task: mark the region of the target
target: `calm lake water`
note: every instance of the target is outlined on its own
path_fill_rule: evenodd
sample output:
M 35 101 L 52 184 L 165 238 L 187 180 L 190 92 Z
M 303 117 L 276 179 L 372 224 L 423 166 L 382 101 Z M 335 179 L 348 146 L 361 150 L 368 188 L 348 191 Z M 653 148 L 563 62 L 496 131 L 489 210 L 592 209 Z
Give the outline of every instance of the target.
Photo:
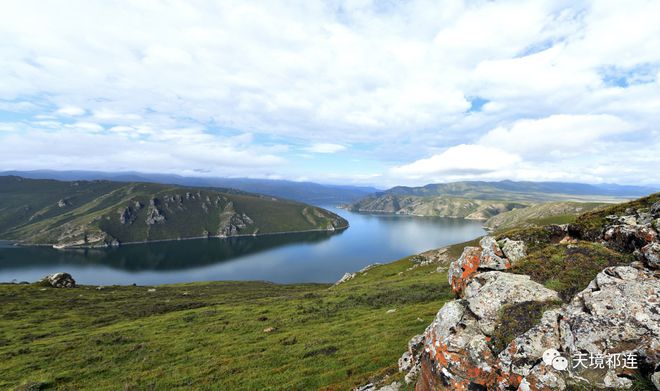
M 358 214 L 330 207 L 325 207 L 349 220 L 350 228 L 340 233 L 324 233 L 320 232 L 226 239 L 204 239 L 129 245 L 117 248 L 60 250 L 44 247 L 20 247 L 0 243 L 0 282 L 17 281 L 35 281 L 47 274 L 62 271 L 70 272 L 79 284 L 131 284 L 146 285 L 198 281 L 225 280 L 264 280 L 282 283 L 305 282 L 335 282 L 346 272 L 358 270 L 367 265 L 376 262 L 384 263 L 427 250 L 472 239 L 483 234 L 480 222 L 457 219 L 412 217 Z

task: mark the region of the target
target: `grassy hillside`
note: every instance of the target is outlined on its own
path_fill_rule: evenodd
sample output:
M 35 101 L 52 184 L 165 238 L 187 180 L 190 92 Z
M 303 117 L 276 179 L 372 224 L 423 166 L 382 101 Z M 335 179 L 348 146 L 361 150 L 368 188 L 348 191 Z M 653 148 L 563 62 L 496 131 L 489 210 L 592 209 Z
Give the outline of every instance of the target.
M 368 213 L 391 213 L 424 216 L 439 216 L 486 220 L 506 212 L 511 212 L 499 219 L 491 221 L 487 226 L 494 228 L 501 226 L 511 227 L 527 221 L 534 220 L 538 223 L 569 222 L 573 215 L 592 209 L 600 204 L 607 203 L 620 202 L 635 196 L 649 194 L 653 189 L 640 187 L 608 185 L 601 186 L 572 183 L 546 182 L 515 182 L 511 181 L 491 182 L 470 181 L 428 185 L 421 187 L 397 187 L 368 196 L 348 206 L 350 210 Z M 550 203 L 523 212 L 517 211 L 527 207 Z
M 519 208 L 499 214 L 490 218 L 485 222 L 484 226 L 489 229 L 493 230 L 500 229 L 507 229 L 527 225 L 564 224 L 574 222 L 578 215 L 597 208 L 605 206 L 609 204 L 593 202 L 592 203 L 584 202 L 559 201 L 534 205 L 524 208 Z
M 399 196 L 388 194 L 388 195 L 367 197 L 352 205 L 350 209 L 354 211 L 369 213 L 391 213 L 421 216 L 435 216 L 474 219 L 487 219 L 500 213 L 517 208 L 523 208 L 529 205 L 524 203 L 494 200 L 485 200 L 449 197 Z
M 538 202 L 560 200 L 592 200 L 600 197 L 604 199 L 629 199 L 645 195 L 659 190 L 656 188 L 633 186 L 605 185 L 594 185 L 578 183 L 551 182 L 510 181 L 506 180 L 497 182 L 477 181 L 469 181 L 434 184 L 418 187 L 412 187 L 398 186 L 376 195 L 390 194 L 401 196 L 415 196 L 430 197 L 443 196 L 458 197 L 470 199 L 494 200 L 529 201 Z
M 409 258 L 371 269 L 348 282 L 335 286 L 313 284 L 281 285 L 259 282 L 226 282 L 146 287 L 118 286 L 98 290 L 90 286 L 67 289 L 42 288 L 37 285 L 0 285 L 0 358 L 0 389 L 42 390 L 73 389 L 106 390 L 180 389 L 217 390 L 298 390 L 307 389 L 346 390 L 387 374 L 397 379 L 397 360 L 410 337 L 423 331 L 445 301 L 451 299 L 446 273 L 436 273 L 436 264 L 410 269 L 413 263 Z
M 234 191 L 184 187 L 146 183 L 124 183 L 105 181 L 87 181 L 65 182 L 50 180 L 35 180 L 9 176 L 0 178 L 0 238 L 16 240 L 29 244 L 52 244 L 63 247 L 116 245 L 122 243 L 210 236 L 221 237 L 312 230 L 331 230 L 346 227 L 348 223 L 340 217 L 325 210 L 295 202 Z

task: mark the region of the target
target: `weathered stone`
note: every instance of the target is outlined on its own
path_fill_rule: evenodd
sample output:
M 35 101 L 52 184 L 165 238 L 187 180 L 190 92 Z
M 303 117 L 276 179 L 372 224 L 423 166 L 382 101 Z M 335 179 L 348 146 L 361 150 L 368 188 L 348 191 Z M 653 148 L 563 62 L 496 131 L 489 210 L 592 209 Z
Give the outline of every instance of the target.
M 60 273 L 55 273 L 47 276 L 40 280 L 40 283 L 49 285 L 54 288 L 74 288 L 76 285 L 76 283 L 72 276 L 68 273 L 62 272 L 58 272 Z
M 159 223 L 164 223 L 166 219 L 165 215 L 163 213 L 160 208 L 160 201 L 156 198 L 151 198 L 149 206 L 147 213 L 146 223 L 149 225 L 153 225 Z
M 652 342 L 660 339 L 660 314 L 657 309 L 660 304 L 660 283 L 654 273 L 648 270 L 641 270 L 628 266 L 608 267 L 597 275 L 587 288 L 576 296 L 564 311 L 564 317 L 560 323 L 560 330 L 562 345 L 567 352 L 587 352 L 596 354 L 610 352 L 636 352 L 645 347 L 644 355 L 656 362 L 660 356 L 660 351 L 649 351 L 648 347 L 652 346 Z
M 504 270 L 511 267 L 509 260 L 504 258 L 504 255 L 502 251 L 494 238 L 490 236 L 484 236 L 479 243 L 482 249 L 479 268 L 498 270 Z
M 650 268 L 656 269 L 660 269 L 660 243 L 655 242 L 647 245 L 641 249 L 641 253 L 643 254 L 645 262 Z
M 459 259 L 451 263 L 449 268 L 448 275 L 449 284 L 451 285 L 452 291 L 458 294 L 461 292 L 469 280 L 478 270 L 480 263 L 482 249 L 478 247 L 465 247 L 462 254 Z
M 423 350 L 424 344 L 424 335 L 417 335 L 410 340 L 408 344 L 408 351 L 406 351 L 398 361 L 399 367 L 399 371 L 406 373 L 404 380 L 407 384 L 414 382 L 417 378 L 420 367 L 420 356 Z
M 656 368 L 660 359 L 660 316 L 654 308 L 660 303 L 658 278 L 650 270 L 640 270 L 630 267 L 611 267 L 598 274 L 588 288 L 578 294 L 571 303 L 562 309 L 547 311 L 539 324 L 515 339 L 498 357 L 497 369 L 501 372 L 500 379 L 513 379 L 513 383 L 499 382 L 500 386 L 516 386 L 515 380 L 521 378 L 520 389 L 538 390 L 543 389 L 564 389 L 565 385 L 557 382 L 556 372 L 540 363 L 543 352 L 550 348 L 559 349 L 566 358 L 576 354 L 604 355 L 608 353 L 635 354 L 649 367 Z M 568 368 L 569 379 L 590 379 L 591 384 L 598 387 L 626 387 L 631 384 L 620 375 L 627 374 L 622 366 L 608 371 L 607 367 L 599 369 L 575 365 Z
M 512 265 L 514 265 L 520 260 L 526 256 L 526 246 L 524 242 L 520 241 L 512 240 L 508 238 L 504 238 L 501 242 L 501 249 L 505 256 L 509 260 Z
M 650 226 L 628 225 L 615 225 L 606 229 L 603 238 L 608 246 L 614 249 L 622 252 L 631 253 L 641 248 L 657 239 L 657 234 Z
M 537 301 L 541 302 L 555 300 L 560 300 L 558 293 L 546 288 L 542 285 L 531 280 L 529 276 L 493 271 L 477 274 L 467 285 L 462 295 L 467 301 L 470 309 L 479 319 L 479 324 L 483 333 L 487 335 L 492 335 L 500 309 L 503 305 L 514 304 L 529 301 Z
M 655 217 L 659 217 L 660 219 L 660 201 L 659 201 L 655 203 L 650 207 L 650 213 L 654 215 Z
M 356 276 L 356 273 L 350 273 L 346 272 L 335 284 L 335 285 L 339 285 L 339 284 L 343 283 L 352 279 Z

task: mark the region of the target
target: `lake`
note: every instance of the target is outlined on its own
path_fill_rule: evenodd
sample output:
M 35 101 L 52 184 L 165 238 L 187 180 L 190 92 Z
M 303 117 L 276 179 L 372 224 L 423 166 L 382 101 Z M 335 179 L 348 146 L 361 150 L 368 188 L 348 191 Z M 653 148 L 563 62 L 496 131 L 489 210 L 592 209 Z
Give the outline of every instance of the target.
M 0 282 L 19 281 L 35 281 L 48 274 L 61 271 L 71 273 L 79 284 L 96 284 L 100 285 L 127 284 L 149 285 L 198 281 L 227 280 L 265 280 L 280 283 L 311 282 L 335 282 L 346 272 L 356 271 L 369 264 L 377 262 L 384 263 L 427 250 L 472 239 L 485 233 L 480 222 L 458 219 L 359 214 L 331 207 L 325 207 L 350 221 L 350 228 L 339 233 L 319 232 L 222 239 L 204 239 L 138 244 L 106 249 L 79 249 L 57 250 L 47 247 L 19 247 L 0 242 Z

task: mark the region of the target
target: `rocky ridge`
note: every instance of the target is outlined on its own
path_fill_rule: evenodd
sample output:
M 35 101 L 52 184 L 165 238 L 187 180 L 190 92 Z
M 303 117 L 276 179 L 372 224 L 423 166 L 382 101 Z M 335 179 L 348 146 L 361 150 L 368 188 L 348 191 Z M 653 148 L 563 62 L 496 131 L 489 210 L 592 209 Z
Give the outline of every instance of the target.
M 466 247 L 459 259 L 451 263 L 448 274 L 449 283 L 458 298 L 445 304 L 423 334 L 414 337 L 399 362 L 399 369 L 405 373 L 405 381 L 419 390 L 558 390 L 581 386 L 600 389 L 629 388 L 641 377 L 645 383 L 660 389 L 660 276 L 658 264 L 660 246 L 658 226 L 660 219 L 660 193 L 624 207 L 619 206 L 585 214 L 573 225 L 548 227 L 544 229 L 546 244 L 533 234 L 520 240 L 520 233 L 498 237 L 484 237 L 477 247 Z M 572 297 L 567 298 L 552 289 L 552 284 L 542 284 L 523 274 L 516 274 L 518 264 L 525 261 L 529 251 L 545 251 L 551 246 L 578 247 L 584 239 L 625 254 L 632 254 L 637 260 L 626 265 L 610 266 L 597 273 L 591 282 Z M 513 320 L 524 325 L 519 334 L 506 338 L 504 317 L 521 311 L 523 317 Z M 537 311 L 540 319 L 532 319 L 532 311 Z

